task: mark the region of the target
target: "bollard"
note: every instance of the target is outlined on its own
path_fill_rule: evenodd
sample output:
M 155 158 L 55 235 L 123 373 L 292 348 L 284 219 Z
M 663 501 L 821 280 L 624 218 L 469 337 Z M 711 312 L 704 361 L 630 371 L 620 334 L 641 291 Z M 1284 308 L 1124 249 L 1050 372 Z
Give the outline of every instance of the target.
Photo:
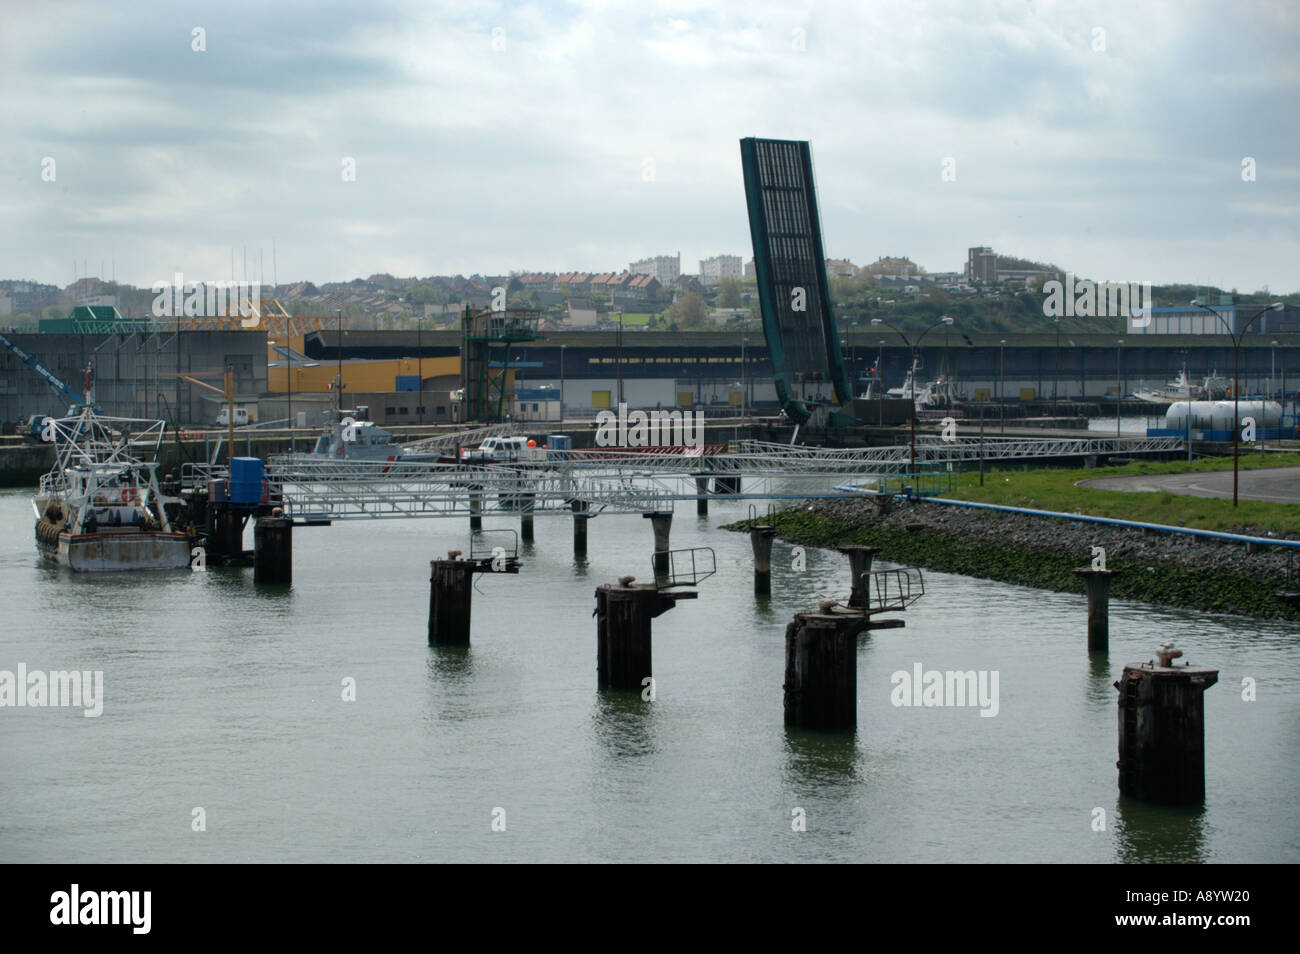
M 482 494 L 482 488 L 477 485 L 471 485 L 470 490 L 470 527 L 471 533 L 481 531 L 482 529 L 482 511 L 483 507 Z
M 1119 692 L 1119 786 L 1121 794 L 1157 804 L 1198 804 L 1205 798 L 1204 757 L 1204 691 L 1218 681 L 1218 670 L 1170 665 L 1173 652 L 1158 653 L 1159 659 L 1140 665 L 1126 665 L 1116 686 Z
M 651 655 L 651 620 L 672 608 L 680 598 L 693 598 L 694 594 L 665 594 L 651 586 L 631 586 L 632 577 L 624 577 L 619 584 L 600 585 L 596 591 L 598 687 L 603 688 L 643 690 L 644 680 L 652 676 Z
M 650 519 L 654 535 L 654 551 L 653 568 L 656 575 L 665 574 L 669 571 L 669 542 L 672 516 L 672 512 L 654 512 L 643 514 L 643 517 Z
M 856 636 L 867 624 L 866 616 L 819 613 L 798 613 L 786 629 L 786 662 L 784 692 L 785 726 L 793 728 L 838 730 L 856 727 Z
M 531 492 L 521 493 L 521 539 L 525 542 L 532 542 L 534 538 L 534 506 L 535 494 Z
M 1085 578 L 1088 606 L 1088 632 L 1087 643 L 1089 652 L 1108 652 L 1109 633 L 1108 614 L 1108 598 L 1111 578 L 1122 571 L 1116 570 L 1103 570 L 1090 568 L 1076 568 L 1073 572 Z
M 431 561 L 430 602 L 428 621 L 428 645 L 469 645 L 470 631 L 474 562 L 467 560 L 458 560 L 459 551 L 451 551 L 448 559 Z
M 708 500 L 709 478 L 707 475 L 695 475 L 695 482 L 697 494 L 696 498 L 697 502 L 697 516 L 708 516 Z
M 292 518 L 277 516 L 257 518 L 254 528 L 254 582 L 269 584 L 292 584 Z
M 750 538 L 754 556 L 754 589 L 756 594 L 771 594 L 771 552 L 776 531 L 774 527 L 760 525 L 750 527 Z
M 587 502 L 575 500 L 571 502 L 574 520 L 573 532 L 574 552 L 575 556 L 585 555 L 587 551 L 587 523 L 590 517 Z
M 883 548 L 863 545 L 851 545 L 838 548 L 841 553 L 849 556 L 851 572 L 851 589 L 848 605 L 851 607 L 864 609 L 868 608 L 870 597 L 868 585 L 864 577 L 870 573 L 874 557 Z

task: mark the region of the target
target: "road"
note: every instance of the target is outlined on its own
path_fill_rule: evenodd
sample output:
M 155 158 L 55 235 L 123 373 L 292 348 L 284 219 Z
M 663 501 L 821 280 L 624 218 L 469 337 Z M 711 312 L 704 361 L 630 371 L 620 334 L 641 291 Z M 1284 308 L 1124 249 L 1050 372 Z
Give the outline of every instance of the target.
M 1129 492 L 1167 491 L 1173 494 L 1201 497 L 1231 499 L 1233 478 L 1232 470 L 1178 474 L 1097 478 L 1081 481 L 1079 485 L 1092 488 Z M 1239 470 L 1239 498 L 1245 500 L 1290 504 L 1300 504 L 1300 467 L 1279 467 L 1259 470 Z

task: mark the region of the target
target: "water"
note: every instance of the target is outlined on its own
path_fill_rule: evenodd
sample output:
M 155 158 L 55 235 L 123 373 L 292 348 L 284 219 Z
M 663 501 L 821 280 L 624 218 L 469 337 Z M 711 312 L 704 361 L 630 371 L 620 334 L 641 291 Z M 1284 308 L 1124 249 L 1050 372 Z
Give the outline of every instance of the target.
M 637 517 L 603 516 L 591 522 L 588 562 L 575 566 L 569 519 L 541 517 L 521 574 L 480 579 L 468 651 L 427 647 L 428 559 L 467 542 L 466 519 L 353 523 L 295 531 L 295 583 L 290 591 L 257 590 L 248 569 L 113 578 L 83 578 L 37 562 L 26 493 L 0 491 L 0 578 L 8 609 L 0 633 L 0 669 L 103 669 L 106 701 L 102 717 L 85 719 L 79 709 L 0 708 L 0 860 L 69 862 L 320 861 L 1300 861 L 1294 794 L 1300 787 L 1300 659 L 1294 626 L 1113 604 L 1110 660 L 1089 663 L 1083 599 L 933 573 L 903 628 L 860 638 L 857 733 L 787 732 L 782 715 L 783 629 L 795 610 L 812 607 L 819 594 L 846 595 L 847 559 L 809 549 L 806 573 L 793 572 L 788 545 L 775 545 L 773 599 L 754 599 L 748 538 L 714 529 L 748 508 L 715 504 L 707 522 L 680 506 L 672 529 L 673 547 L 712 546 L 719 574 L 654 624 L 655 701 L 595 689 L 594 587 L 626 573 L 648 578 L 652 530 Z M 1158 809 L 1118 798 L 1115 680 L 1123 663 L 1149 660 L 1157 643 L 1173 636 L 1194 663 L 1220 667 L 1220 683 L 1206 692 L 1207 802 L 1201 810 Z M 890 675 L 917 662 L 929 669 L 998 670 L 1000 712 L 983 719 L 974 708 L 894 708 Z M 1247 675 L 1258 681 L 1258 702 L 1242 702 L 1239 686 Z M 356 679 L 356 702 L 342 701 L 344 678 Z M 1105 811 L 1106 832 L 1091 830 L 1095 807 Z M 804 809 L 807 831 L 792 831 L 795 808 Z M 484 526 L 517 528 L 517 520 L 488 517 Z M 494 809 L 504 809 L 505 832 L 492 832 Z M 201 806 L 207 831 L 190 830 Z

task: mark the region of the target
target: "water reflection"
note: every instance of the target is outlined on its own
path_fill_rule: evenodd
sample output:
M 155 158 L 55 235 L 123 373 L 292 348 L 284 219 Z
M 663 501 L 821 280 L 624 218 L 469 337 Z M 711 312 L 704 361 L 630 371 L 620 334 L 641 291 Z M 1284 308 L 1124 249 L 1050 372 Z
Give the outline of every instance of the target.
M 1115 678 L 1112 674 L 1109 654 L 1100 652 L 1092 652 L 1088 658 L 1088 678 L 1086 684 L 1086 699 L 1089 711 L 1098 712 L 1114 709 L 1117 705 L 1117 692 L 1114 686 Z
M 1205 843 L 1205 806 L 1163 806 L 1149 804 L 1121 795 L 1115 810 L 1114 828 L 1116 835 L 1116 861 L 1122 863 L 1203 863 L 1210 859 Z
M 833 732 L 787 728 L 785 732 L 786 786 L 795 792 L 826 785 L 840 786 L 861 781 L 857 766 L 856 729 Z
M 592 713 L 594 735 L 603 749 L 616 760 L 642 757 L 658 752 L 655 703 L 643 700 L 640 691 L 601 689 L 597 693 Z

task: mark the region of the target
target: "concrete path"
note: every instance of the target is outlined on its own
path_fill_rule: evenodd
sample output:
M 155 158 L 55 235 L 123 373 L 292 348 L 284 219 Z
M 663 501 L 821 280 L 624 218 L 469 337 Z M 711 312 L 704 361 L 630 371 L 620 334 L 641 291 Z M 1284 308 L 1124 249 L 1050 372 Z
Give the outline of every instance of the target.
M 1233 471 L 1229 470 L 1221 471 L 1177 474 L 1097 478 L 1081 481 L 1080 486 L 1126 492 L 1146 492 L 1167 491 L 1173 494 L 1201 497 L 1232 499 Z M 1288 504 L 1300 504 L 1300 467 L 1278 467 L 1259 470 L 1239 470 L 1239 499 Z

